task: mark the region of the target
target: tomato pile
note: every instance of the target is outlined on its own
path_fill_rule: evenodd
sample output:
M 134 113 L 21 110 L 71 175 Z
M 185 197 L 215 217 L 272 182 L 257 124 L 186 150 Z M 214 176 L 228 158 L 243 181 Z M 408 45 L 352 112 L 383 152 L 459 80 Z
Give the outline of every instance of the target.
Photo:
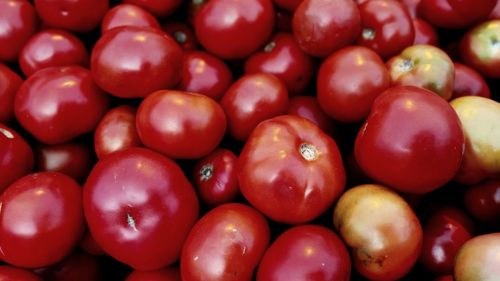
M 0 281 L 338 281 L 359 280 L 500 281 L 500 0 L 48 0 L 0 0 Z

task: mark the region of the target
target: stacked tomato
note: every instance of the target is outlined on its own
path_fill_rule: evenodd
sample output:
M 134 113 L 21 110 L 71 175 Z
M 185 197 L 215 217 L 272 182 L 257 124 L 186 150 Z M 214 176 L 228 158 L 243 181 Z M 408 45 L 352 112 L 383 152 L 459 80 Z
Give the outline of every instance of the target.
M 500 0 L 239 0 L 0 0 L 0 281 L 80 281 L 89 280 L 163 281 L 232 280 L 283 281 L 411 280 L 500 281 L 500 57 Z

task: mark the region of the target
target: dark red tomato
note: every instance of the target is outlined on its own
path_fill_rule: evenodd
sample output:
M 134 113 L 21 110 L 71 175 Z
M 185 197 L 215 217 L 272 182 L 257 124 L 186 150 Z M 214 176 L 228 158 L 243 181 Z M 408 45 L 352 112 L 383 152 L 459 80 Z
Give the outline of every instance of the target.
M 292 33 L 292 15 L 290 12 L 283 10 L 279 9 L 275 9 L 275 31 L 280 32 Z
M 36 32 L 38 23 L 38 18 L 34 8 L 30 2 L 26 0 L 5 0 L 0 2 L 0 51 L 0 62 L 13 62 L 17 59 L 18 55 L 22 48 L 32 35 Z
M 459 97 L 466 96 L 480 96 L 490 98 L 491 96 L 490 90 L 488 85 L 485 80 L 478 72 L 471 68 L 465 65 L 460 63 L 454 62 L 455 75 L 453 91 L 452 99 Z
M 12 183 L 16 180 L 24 176 L 32 171 L 34 164 L 34 157 L 32 149 L 26 141 L 14 130 L 0 123 L 0 194 Z
M 14 104 L 15 96 L 17 92 L 23 81 L 21 77 L 4 64 L 0 63 L 0 123 L 6 123 L 10 121 L 14 118 Z
M 89 54 L 81 40 L 70 33 L 63 30 L 51 29 L 47 29 L 36 34 L 26 43 L 19 56 L 19 64 L 25 76 L 30 76 L 37 71 L 44 68 L 54 66 L 59 66 L 80 65 L 86 67 L 89 65 Z
M 85 144 L 76 142 L 69 143 L 54 145 L 39 145 L 36 150 L 36 157 L 37 161 L 36 166 L 36 171 L 48 171 L 59 172 L 69 176 L 79 182 L 83 182 L 92 168 L 93 162 L 91 149 Z
M 233 201 L 239 193 L 237 174 L 237 156 L 231 151 L 226 149 L 220 148 L 198 161 L 193 170 L 192 178 L 200 199 L 210 206 L 215 206 Z
M 103 249 L 97 243 L 90 232 L 88 229 L 81 240 L 79 245 L 82 250 L 89 254 L 94 255 L 104 255 L 105 253 Z
M 333 134 L 335 130 L 333 121 L 321 108 L 316 98 L 311 96 L 295 96 L 290 99 L 289 106 L 286 113 L 290 115 L 296 115 L 307 119 L 312 122 L 325 132 L 326 134 L 331 135 Z
M 0 243 L 1 247 L 0 258 L 9 264 L 22 267 L 33 268 L 48 266 L 58 262 L 71 253 L 81 238 L 84 230 L 84 220 L 83 216 L 81 188 L 72 178 L 56 172 L 43 172 L 28 175 L 18 180 L 8 187 L 0 197 L 0 204 L 2 208 L 0 214 Z
M 401 3 L 395 0 L 371 0 L 359 5 L 359 10 L 361 17 L 362 31 L 357 41 L 358 44 L 372 49 L 385 59 L 389 58 L 397 54 L 407 47 L 412 45 L 415 37 L 415 33 L 411 17 Z
M 285 9 L 291 12 L 294 12 L 295 10 L 303 0 L 273 0 L 274 4 L 281 8 Z
M 457 115 L 451 106 L 444 100 L 431 92 L 421 88 L 410 86 L 397 86 L 388 89 L 377 98 L 373 104 L 370 114 L 359 132 L 355 142 L 355 156 L 358 163 L 364 172 L 374 180 L 388 185 L 401 192 L 422 194 L 431 191 L 445 184 L 453 178 L 460 167 L 465 145 L 465 140 L 461 125 Z
M 148 147 L 158 151 L 169 157 L 176 158 L 186 158 L 188 159 L 199 158 L 207 155 L 215 149 L 223 138 L 226 131 L 226 117 L 223 110 L 216 101 L 204 95 L 179 91 L 162 90 L 154 93 L 143 100 L 137 112 L 136 123 L 138 134 L 143 144 Z
M 176 267 L 171 267 L 152 271 L 134 271 L 129 275 L 125 281 L 181 281 L 180 270 Z
M 418 12 L 418 5 L 420 4 L 421 0 L 400 0 L 400 2 L 404 5 L 410 16 L 414 19 L 415 19 L 419 17 Z
M 326 227 L 314 225 L 303 225 L 290 228 L 279 236 L 266 251 L 259 266 L 256 281 L 269 281 L 309 280 L 326 281 L 330 280 L 343 281 L 349 281 L 351 269 L 350 257 L 346 247 L 338 236 L 332 231 Z
M 247 0 L 243 1 L 225 0 L 191 0 L 200 6 L 195 15 L 194 22 L 194 26 L 197 37 L 201 45 L 206 48 L 209 52 L 226 59 L 234 59 L 246 57 L 254 52 L 268 40 L 274 28 L 274 10 L 271 0 Z
M 142 144 L 139 138 L 136 127 L 136 109 L 127 105 L 122 105 L 110 110 L 105 114 L 96 128 L 94 134 L 94 148 L 98 158 L 103 158 L 112 153 L 117 151 L 124 150 L 128 148 L 142 146 Z
M 178 89 L 180 90 L 202 94 L 207 96 L 217 101 L 221 99 L 224 94 L 233 82 L 233 76 L 231 71 L 225 62 L 210 54 L 202 51 L 191 51 L 184 54 L 181 79 Z
M 299 45 L 305 52 L 311 55 L 321 57 L 326 57 L 335 51 L 356 41 L 361 31 L 361 19 L 357 4 L 352 0 L 303 0 L 296 10 L 293 17 L 292 24 L 293 34 Z
M 183 0 L 123 0 L 123 2 L 138 5 L 159 17 L 165 17 L 173 13 L 181 4 Z
M 416 19 L 413 19 L 413 24 L 415 31 L 415 35 L 413 45 L 417 45 L 424 44 L 428 45 L 439 46 L 439 44 L 437 32 L 434 27 L 424 20 L 418 18 L 414 18 Z
M 320 106 L 328 115 L 337 120 L 344 122 L 357 122 L 365 119 L 368 115 L 373 102 L 377 96 L 390 86 L 391 82 L 390 75 L 383 61 L 379 55 L 373 51 L 365 47 L 359 46 L 351 46 L 342 49 L 336 52 L 324 61 L 319 70 L 317 78 L 317 98 Z
M 488 19 L 500 19 L 500 1 L 497 0 L 495 7 L 494 7 L 489 16 Z
M 257 266 L 268 245 L 270 238 L 270 230 L 265 218 L 256 210 L 246 205 L 232 203 L 219 206 L 207 213 L 194 225 L 187 238 L 183 248 L 180 263 L 182 281 L 250 281 Z
M 465 205 L 468 211 L 476 218 L 482 221 L 487 222 L 500 222 L 500 180 L 488 180 L 482 183 L 470 186 L 466 191 L 464 195 L 464 199 Z
M 171 21 L 166 23 L 162 25 L 162 30 L 168 34 L 186 51 L 190 50 L 194 50 L 198 48 L 198 41 L 196 37 L 192 28 L 188 25 L 186 23 L 180 22 Z
M 5 281 L 43 281 L 40 277 L 33 273 L 28 270 L 22 269 L 7 265 L 0 265 L 0 280 Z
M 496 4 L 497 0 L 483 0 L 479 2 L 475 0 L 422 0 L 418 6 L 418 14 L 433 25 L 438 27 L 454 29 L 463 28 L 487 18 Z
M 157 19 L 149 12 L 138 6 L 124 3 L 125 4 L 120 4 L 107 11 L 102 20 L 101 25 L 101 33 L 103 34 L 113 28 L 121 26 L 130 26 L 147 27 L 160 30 L 160 25 Z
M 279 33 L 274 35 L 270 42 L 264 47 L 262 51 L 255 53 L 246 60 L 244 68 L 246 74 L 262 72 L 272 74 L 279 78 L 284 82 L 289 93 L 293 95 L 302 93 L 309 83 L 314 73 L 314 68 L 312 59 L 300 49 L 293 36 L 287 33 Z
M 15 103 L 15 113 L 18 121 L 24 128 L 40 141 L 47 144 L 58 144 L 66 142 L 80 135 L 93 130 L 107 109 L 109 100 L 106 94 L 94 83 L 90 71 L 80 66 L 70 66 L 66 67 L 52 67 L 41 70 L 29 77 L 21 86 L 16 96 Z
M 96 83 L 108 92 L 118 97 L 127 98 L 144 97 L 157 90 L 174 87 L 181 78 L 180 70 L 182 63 L 182 48 L 169 36 L 161 31 L 149 28 L 128 26 L 113 29 L 105 33 L 96 43 L 91 55 L 91 70 Z
M 442 276 L 435 279 L 432 281 L 454 281 L 453 276 L 451 275 L 445 275 L 447 276 Z
M 423 239 L 423 246 L 420 258 L 421 263 L 430 271 L 438 275 L 452 274 L 455 255 L 465 242 L 473 237 L 473 222 L 462 210 L 452 207 L 442 207 L 431 215 L 424 228 Z
M 100 280 L 100 268 L 99 262 L 95 256 L 80 252 L 75 252 L 59 263 L 53 266 L 34 270 L 38 275 L 42 276 L 44 280 L 57 281 L 95 281 Z
M 228 130 L 230 135 L 237 139 L 242 141 L 246 140 L 254 128 L 261 122 L 272 117 L 280 115 L 286 112 L 288 105 L 288 93 L 284 83 L 279 79 L 273 75 L 264 73 L 257 73 L 253 74 L 247 74 L 243 76 L 238 80 L 227 90 L 220 103 L 226 114 L 228 121 Z
M 132 148 L 114 153 L 97 163 L 88 178 L 84 188 L 83 200 L 85 215 L 90 231 L 97 242 L 108 254 L 117 260 L 139 270 L 154 270 L 171 264 L 179 258 L 182 245 L 188 233 L 198 216 L 198 203 L 195 191 L 177 164 L 173 161 L 159 154 L 145 148 Z
M 47 26 L 56 28 L 60 28 L 75 32 L 87 32 L 97 27 L 109 7 L 109 0 L 34 0 L 35 7 L 40 17 Z
M 345 183 L 345 173 L 339 151 L 335 142 L 319 128 L 311 122 L 303 118 L 291 115 L 285 115 L 266 120 L 258 125 L 248 139 L 239 157 L 238 165 L 240 190 L 246 199 L 256 208 L 270 218 L 276 221 L 291 224 L 301 224 L 312 220 L 324 212 L 342 193 Z
M 465 64 L 475 69 L 485 76 L 491 78 L 500 78 L 500 56 L 498 56 L 498 50 L 500 43 L 500 20 L 490 20 L 482 23 L 470 30 L 463 36 L 459 46 L 460 50 L 460 55 Z

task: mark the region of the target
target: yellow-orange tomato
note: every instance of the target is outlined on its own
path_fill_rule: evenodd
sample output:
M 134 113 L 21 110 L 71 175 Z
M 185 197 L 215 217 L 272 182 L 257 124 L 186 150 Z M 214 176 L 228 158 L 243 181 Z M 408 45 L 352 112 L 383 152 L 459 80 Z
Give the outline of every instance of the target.
M 497 281 L 500 275 L 500 260 L 499 256 L 500 250 L 500 233 L 492 233 L 478 236 L 470 240 L 464 244 L 456 256 L 454 270 L 454 281 L 475 281 L 479 280 L 484 281 Z

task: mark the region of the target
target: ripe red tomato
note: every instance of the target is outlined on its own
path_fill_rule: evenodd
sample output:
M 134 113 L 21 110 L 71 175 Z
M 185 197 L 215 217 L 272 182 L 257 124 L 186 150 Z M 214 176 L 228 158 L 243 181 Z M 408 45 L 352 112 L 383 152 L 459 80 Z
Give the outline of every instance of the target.
M 464 96 L 481 96 L 486 98 L 490 98 L 491 96 L 490 90 L 488 85 L 484 78 L 475 70 L 463 64 L 454 61 L 455 77 L 454 82 L 452 99 Z
M 0 123 L 6 123 L 10 121 L 14 118 L 14 103 L 16 94 L 23 81 L 19 75 L 13 71 L 7 66 L 1 63 L 0 64 Z
M 351 268 L 350 256 L 345 246 L 340 238 L 332 231 L 326 227 L 314 225 L 303 225 L 290 228 L 279 236 L 266 251 L 259 266 L 257 273 L 256 281 L 265 281 L 272 280 L 276 281 L 299 280 L 316 280 L 320 281 L 324 280 L 349 281 Z
M 96 163 L 84 187 L 83 201 L 85 216 L 92 235 L 100 246 L 111 256 L 117 260 L 139 270 L 154 270 L 171 264 L 176 261 L 179 257 L 183 243 L 198 215 L 198 202 L 193 188 L 175 162 L 159 154 L 145 148 L 132 148 L 114 153 Z
M 373 179 L 390 186 L 399 191 L 411 193 L 426 193 L 444 185 L 454 177 L 460 167 L 465 145 L 465 140 L 461 125 L 457 115 L 451 106 L 444 100 L 431 92 L 424 89 L 410 86 L 397 86 L 388 89 L 377 98 L 373 104 L 370 114 L 359 132 L 355 142 L 355 154 L 356 160 L 364 172 Z
M 496 4 L 496 0 L 483 0 L 479 2 L 472 0 L 421 0 L 418 6 L 418 14 L 435 26 L 452 29 L 463 28 L 487 18 Z
M 28 175 L 18 180 L 8 187 L 0 197 L 0 243 L 1 247 L 0 258 L 11 265 L 30 268 L 44 267 L 58 262 L 71 253 L 81 238 L 84 230 L 84 222 L 82 206 L 81 188 L 72 178 L 56 172 L 42 172 Z
M 152 271 L 134 271 L 129 275 L 125 281 L 182 281 L 181 278 L 179 268 L 175 267 L 170 267 L 166 268 Z
M 168 34 L 186 51 L 190 51 L 198 49 L 198 41 L 195 35 L 192 27 L 186 23 L 178 21 L 170 21 L 172 22 L 167 22 L 162 25 L 162 30 Z
M 290 99 L 289 106 L 287 110 L 287 114 L 299 116 L 303 118 L 307 119 L 319 127 L 324 132 L 329 135 L 333 135 L 335 130 L 335 126 L 333 120 L 321 109 L 320 105 L 315 97 L 309 96 L 295 96 Z
M 226 130 L 226 117 L 223 110 L 219 104 L 209 97 L 200 94 L 178 91 L 162 90 L 154 93 L 143 100 L 137 112 L 136 123 L 138 133 L 141 140 L 144 145 L 160 152 L 169 157 L 176 158 L 185 158 L 189 159 L 198 158 L 205 156 L 211 152 L 218 146 L 224 135 Z
M 75 252 L 56 265 L 48 267 L 37 269 L 35 271 L 38 275 L 42 276 L 44 280 L 57 281 L 83 281 L 100 280 L 100 266 L 99 262 L 95 256 L 76 251 Z
M 500 222 L 500 180 L 496 179 L 494 180 L 488 180 L 478 184 L 469 187 L 466 191 L 464 195 L 464 200 L 465 206 L 470 213 L 476 218 L 484 222 L 492 222 L 490 223 Z
M 134 4 L 140 6 L 145 9 L 154 14 L 158 17 L 165 17 L 171 14 L 182 4 L 182 0 L 123 0 L 123 2 L 128 3 Z
M 424 20 L 418 18 L 414 18 L 416 19 L 413 19 L 413 24 L 415 31 L 415 39 L 414 37 L 413 45 L 420 45 L 424 44 L 428 45 L 439 46 L 438 35 L 436 30 L 434 27 Z
M 160 25 L 158 21 L 151 13 L 136 5 L 123 3 L 118 5 L 107 11 L 103 18 L 100 27 L 102 35 L 113 28 L 121 26 L 128 26 L 147 27 L 160 30 Z
M 229 203 L 215 208 L 203 216 L 192 228 L 184 245 L 180 261 L 181 276 L 183 281 L 248 281 L 252 280 L 253 273 L 266 249 L 270 239 L 270 230 L 265 218 L 257 211 L 249 206 L 235 203 Z
M 298 224 L 308 222 L 322 214 L 342 193 L 345 183 L 345 173 L 339 151 L 335 142 L 315 125 L 306 119 L 291 115 L 286 115 L 269 119 L 259 124 L 249 137 L 239 157 L 238 165 L 239 169 L 239 181 L 240 189 L 245 198 L 257 209 L 273 220 L 290 224 Z
M 454 270 L 454 281 L 474 281 L 478 280 L 485 281 L 496 281 L 500 275 L 500 259 L 498 259 L 498 254 L 500 251 L 500 232 L 479 235 L 471 239 L 464 244 L 458 253 L 455 259 Z
M 27 270 L 7 265 L 0 265 L 0 280 L 9 281 L 43 281 L 42 279 L 35 274 Z

